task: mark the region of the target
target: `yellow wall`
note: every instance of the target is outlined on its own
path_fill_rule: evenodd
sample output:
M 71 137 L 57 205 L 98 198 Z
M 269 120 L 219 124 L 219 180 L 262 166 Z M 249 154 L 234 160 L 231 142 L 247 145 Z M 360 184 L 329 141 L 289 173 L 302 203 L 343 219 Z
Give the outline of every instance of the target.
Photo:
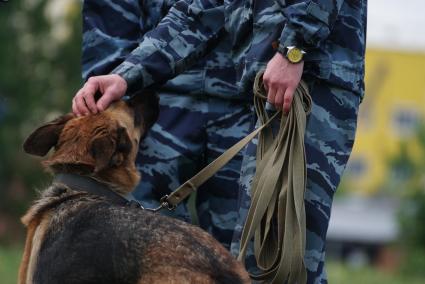
M 360 108 L 357 134 L 353 152 L 344 179 L 344 183 L 352 192 L 370 194 L 378 191 L 380 187 L 384 182 L 389 173 L 388 160 L 400 151 L 400 142 L 408 141 L 410 154 L 414 155 L 421 150 L 414 138 L 415 128 L 408 125 L 417 126 L 424 121 L 425 115 L 425 53 L 418 53 L 400 52 L 369 49 L 366 56 L 366 93 L 365 98 Z

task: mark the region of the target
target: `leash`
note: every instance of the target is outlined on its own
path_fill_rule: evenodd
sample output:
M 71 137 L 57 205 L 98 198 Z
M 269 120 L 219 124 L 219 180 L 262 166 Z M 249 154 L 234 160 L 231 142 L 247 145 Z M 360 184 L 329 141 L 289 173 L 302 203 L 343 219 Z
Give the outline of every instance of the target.
M 262 81 L 263 71 L 256 75 L 254 86 L 254 104 L 261 126 L 233 146 L 211 163 L 169 195 L 162 196 L 160 207 L 172 210 L 237 154 L 244 146 L 258 134 L 260 134 L 257 149 L 256 173 L 253 182 L 251 192 L 252 199 L 242 234 L 240 251 L 238 259 L 244 263 L 248 245 L 254 236 L 254 253 L 258 267 L 263 271 L 259 274 L 250 275 L 252 279 L 263 281 L 267 283 L 306 283 L 307 275 L 304 261 L 305 247 L 306 223 L 304 197 L 306 182 L 306 164 L 304 138 L 307 116 L 311 109 L 312 102 L 306 85 L 302 80 L 295 92 L 291 109 L 288 115 L 278 112 L 269 117 L 265 109 L 264 102 L 266 95 Z M 275 137 L 269 124 L 276 118 L 281 113 L 280 128 Z
M 248 246 L 254 236 L 254 253 L 258 266 L 263 272 L 256 275 L 250 275 L 252 279 L 265 281 L 267 283 L 306 283 L 307 275 L 304 262 L 306 221 L 304 203 L 304 195 L 306 183 L 306 164 L 304 140 L 307 115 L 310 111 L 312 102 L 305 83 L 301 82 L 294 95 L 292 106 L 288 116 L 282 114 L 278 133 L 274 137 L 270 127 L 260 133 L 257 149 L 256 171 L 251 188 L 251 203 L 241 237 L 241 246 L 238 260 L 244 262 Z M 256 112 L 261 122 L 268 121 L 268 116 L 261 98 L 264 97 L 265 92 L 262 82 L 262 74 L 257 74 L 254 86 Z
M 194 176 L 183 184 L 169 195 L 163 196 L 160 200 L 161 206 L 170 210 L 175 209 L 179 203 L 183 201 L 186 198 L 192 193 L 196 191 L 199 186 L 200 186 L 211 177 L 220 169 L 227 163 L 255 137 L 259 133 L 266 127 L 270 124 L 270 122 L 280 113 L 277 112 L 263 124 L 237 143 L 230 148 L 204 168 Z

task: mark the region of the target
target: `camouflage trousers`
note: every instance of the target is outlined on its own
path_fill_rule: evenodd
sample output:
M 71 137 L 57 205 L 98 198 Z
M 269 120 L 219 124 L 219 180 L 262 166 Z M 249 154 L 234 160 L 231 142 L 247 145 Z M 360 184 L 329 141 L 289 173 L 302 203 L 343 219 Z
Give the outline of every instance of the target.
M 255 117 L 250 103 L 213 98 L 202 98 L 162 94 L 161 99 L 161 111 L 160 118 L 141 146 L 138 162 L 139 168 L 142 173 L 142 181 L 132 195 L 146 206 L 157 206 L 159 198 L 177 187 L 213 159 L 251 131 L 255 124 Z M 309 84 L 313 105 L 311 113 L 308 118 L 305 140 L 307 163 L 307 186 L 305 196 L 307 235 L 305 261 L 308 272 L 308 283 L 328 283 L 324 267 L 325 261 L 326 234 L 329 222 L 333 197 L 351 152 L 354 140 L 360 98 L 351 92 L 319 81 L 310 80 Z M 238 254 L 240 237 L 243 225 L 250 202 L 250 186 L 255 170 L 256 140 L 253 140 L 241 153 L 198 190 L 196 205 L 200 226 L 209 232 L 234 254 Z M 187 205 L 183 203 L 170 215 L 190 222 Z M 255 271 L 255 261 L 251 253 L 247 257 L 247 265 Z

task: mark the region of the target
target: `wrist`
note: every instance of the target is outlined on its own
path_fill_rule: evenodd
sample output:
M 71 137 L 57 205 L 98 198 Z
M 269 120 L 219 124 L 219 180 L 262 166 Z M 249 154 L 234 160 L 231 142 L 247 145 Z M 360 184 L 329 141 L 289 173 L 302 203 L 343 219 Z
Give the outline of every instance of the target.
M 126 61 L 121 64 L 110 73 L 119 77 L 125 85 L 126 89 L 129 94 L 133 93 L 143 88 L 144 87 L 143 82 L 143 78 L 139 68 L 135 66 L 130 64 L 126 64 Z
M 116 83 L 120 89 L 124 89 L 127 90 L 128 86 L 128 84 L 126 80 L 120 75 L 116 74 L 112 74 L 110 75 L 114 77 L 115 84 Z

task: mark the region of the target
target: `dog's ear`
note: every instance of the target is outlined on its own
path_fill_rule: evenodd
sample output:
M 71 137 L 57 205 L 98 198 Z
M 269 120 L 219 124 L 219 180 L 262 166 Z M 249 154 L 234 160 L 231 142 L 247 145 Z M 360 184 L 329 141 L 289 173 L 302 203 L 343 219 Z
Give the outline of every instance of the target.
M 54 147 L 57 143 L 60 135 L 66 123 L 71 119 L 75 117 L 75 114 L 69 113 L 58 118 L 38 128 L 32 133 L 29 136 L 25 141 L 23 145 L 23 148 L 26 153 L 39 156 L 45 156 L 53 146 Z
M 156 93 L 152 92 L 151 92 L 144 94 L 145 100 L 144 104 L 142 104 L 142 108 L 143 118 L 145 125 L 146 129 L 150 129 L 155 122 L 157 121 L 159 114 L 159 99 Z
M 125 128 L 123 127 L 117 127 L 112 133 L 108 133 L 104 135 L 94 138 L 91 144 L 90 152 L 95 161 L 95 165 L 94 172 L 97 173 L 105 169 L 120 166 L 126 159 L 132 148 L 132 144 L 130 139 Z
M 135 94 L 127 101 L 128 105 L 134 109 L 135 113 L 135 125 L 139 125 L 143 122 L 144 126 L 146 130 L 152 127 L 153 124 L 157 121 L 159 114 L 159 99 L 156 93 L 150 90 L 144 90 Z

